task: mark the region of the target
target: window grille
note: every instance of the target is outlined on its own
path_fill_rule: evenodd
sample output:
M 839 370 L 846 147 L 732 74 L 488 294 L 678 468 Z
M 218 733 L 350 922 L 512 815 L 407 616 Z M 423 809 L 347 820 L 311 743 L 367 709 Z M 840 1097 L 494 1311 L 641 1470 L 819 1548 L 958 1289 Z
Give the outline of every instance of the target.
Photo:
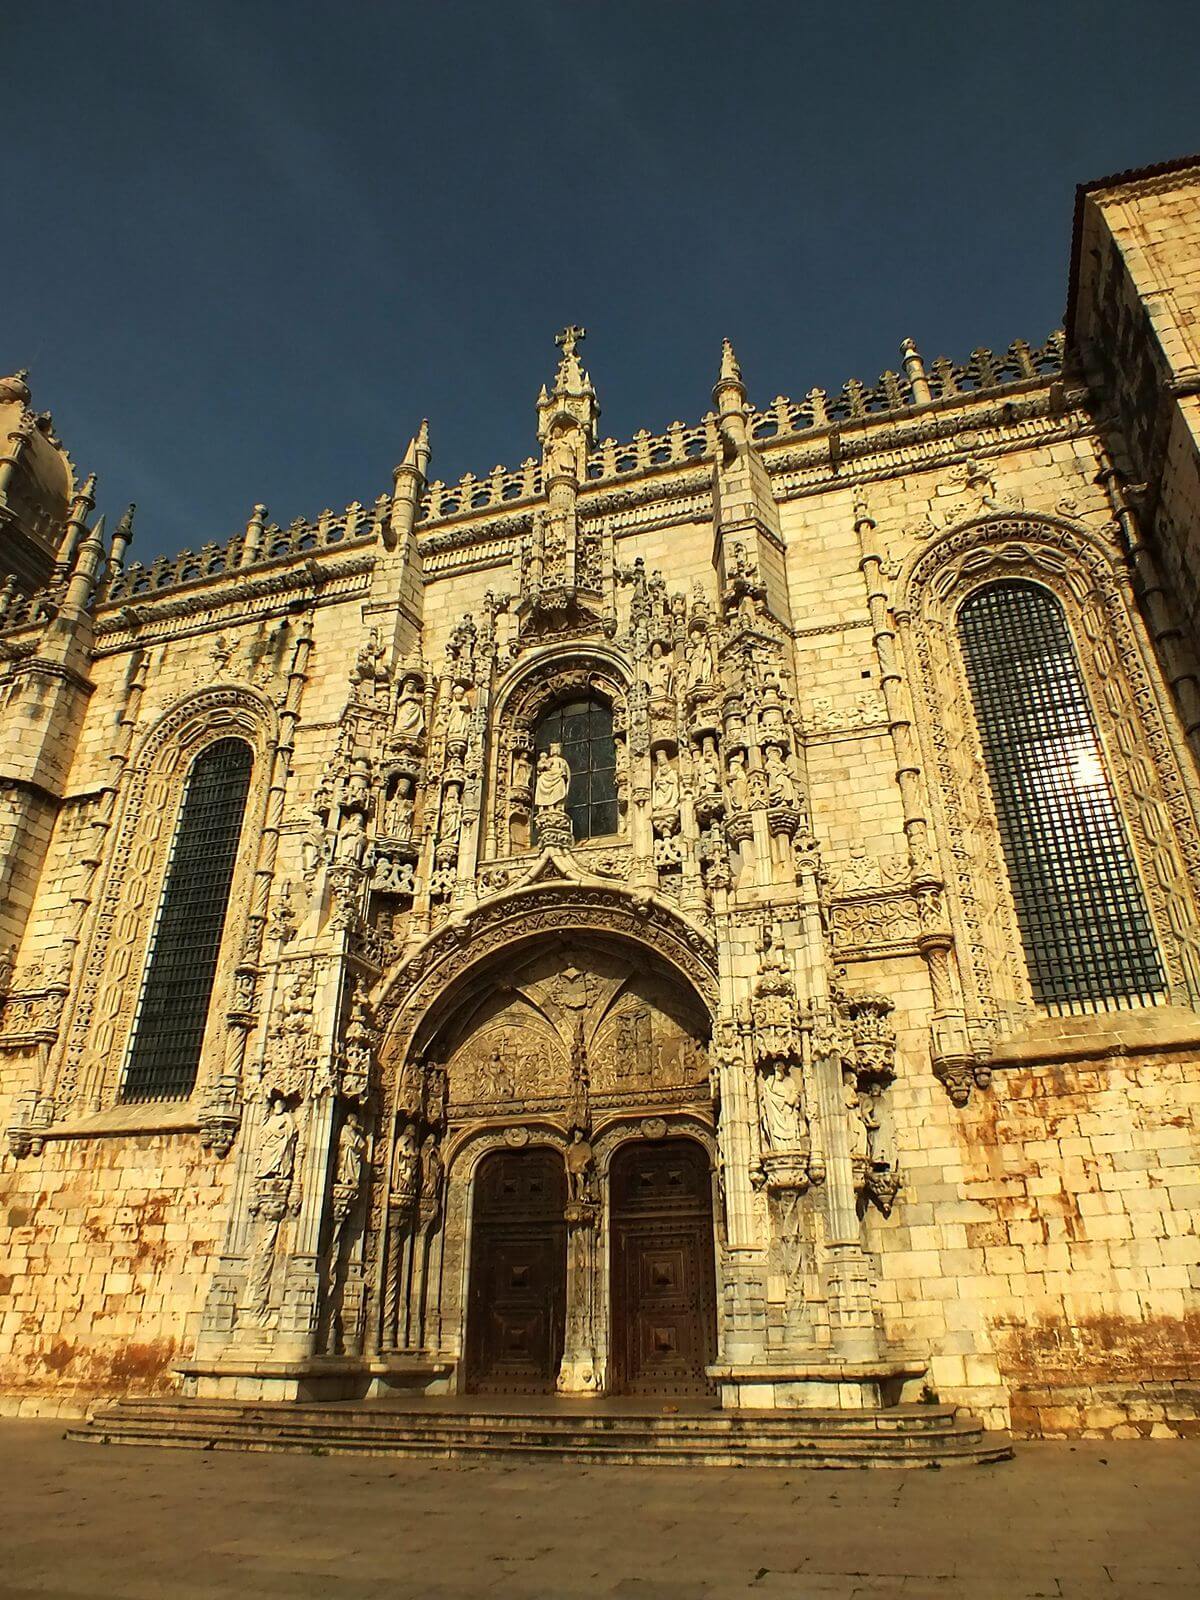
M 958 628 L 1035 998 L 1051 1012 L 1089 1011 L 1153 1002 L 1164 990 L 1164 976 L 1129 842 L 1108 777 L 1094 719 L 1061 606 L 1051 594 L 1031 582 L 1009 581 L 988 585 L 969 597 L 958 613 Z
M 572 775 L 565 807 L 571 819 L 575 840 L 612 835 L 618 831 L 616 788 L 616 761 L 612 709 L 596 700 L 578 699 L 557 706 L 539 722 L 534 743 L 539 756 L 553 744 L 560 744 Z
M 252 766 L 251 750 L 243 740 L 228 737 L 205 748 L 191 768 L 172 846 L 137 1015 L 122 1096 L 126 1102 L 183 1098 L 191 1092 L 196 1076 Z

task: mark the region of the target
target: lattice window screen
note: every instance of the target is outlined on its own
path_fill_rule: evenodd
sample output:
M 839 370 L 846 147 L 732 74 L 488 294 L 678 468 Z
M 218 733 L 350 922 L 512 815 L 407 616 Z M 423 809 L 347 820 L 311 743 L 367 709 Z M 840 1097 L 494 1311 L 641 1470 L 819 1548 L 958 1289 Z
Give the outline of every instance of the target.
M 959 610 L 958 627 L 1035 998 L 1050 1011 L 1092 1010 L 1144 1003 L 1163 993 L 1164 976 L 1130 845 L 1108 777 L 1094 719 L 1061 606 L 1049 592 L 1032 583 L 1005 581 L 980 588 Z
M 549 712 L 538 725 L 534 745 L 539 755 L 554 743 L 559 743 L 573 774 L 566 803 L 576 840 L 613 835 L 618 831 L 616 788 L 616 759 L 611 708 L 595 700 L 579 699 L 559 705 Z
M 137 1013 L 122 1099 L 138 1101 L 184 1098 L 191 1092 L 197 1070 L 252 767 L 252 751 L 242 739 L 227 738 L 206 747 L 191 768 L 173 844 Z

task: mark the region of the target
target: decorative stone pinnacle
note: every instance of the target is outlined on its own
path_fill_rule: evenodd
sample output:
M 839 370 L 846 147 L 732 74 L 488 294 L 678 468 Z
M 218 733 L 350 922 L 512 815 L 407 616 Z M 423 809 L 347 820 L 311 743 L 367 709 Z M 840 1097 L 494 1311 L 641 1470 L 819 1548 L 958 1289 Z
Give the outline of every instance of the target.
M 136 503 L 131 503 L 120 519 L 114 532 L 114 539 L 121 538 L 128 542 L 132 541 L 134 516 L 136 509 Z
M 430 456 L 430 437 L 428 419 L 422 419 L 416 433 L 410 440 L 401 465 L 414 468 L 424 477 L 428 467 Z
M 727 337 L 722 341 L 722 356 L 720 372 L 720 378 L 723 382 L 727 380 L 740 383 L 742 379 L 742 372 L 731 342 Z

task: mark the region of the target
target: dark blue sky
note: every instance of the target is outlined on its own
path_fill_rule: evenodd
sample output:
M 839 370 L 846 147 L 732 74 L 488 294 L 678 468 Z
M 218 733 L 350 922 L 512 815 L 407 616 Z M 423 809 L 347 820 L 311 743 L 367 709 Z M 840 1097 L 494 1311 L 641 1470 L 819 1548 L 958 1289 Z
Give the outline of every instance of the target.
M 30 366 L 36 406 L 50 408 L 78 464 L 99 473 L 102 509 L 138 501 L 138 556 L 228 537 L 260 498 L 279 522 L 378 494 L 419 416 L 430 416 L 436 477 L 516 464 L 534 449 L 534 396 L 555 365 L 554 331 L 569 320 L 589 327 L 583 353 L 600 392 L 603 430 L 619 438 L 706 410 L 723 334 L 734 340 L 755 401 L 877 375 L 911 334 L 928 357 L 1045 336 L 1063 315 L 1074 184 L 1199 148 L 1200 8 L 1191 0 L 1007 0 L 1005 5 L 709 0 L 427 0 L 423 3 L 69 0 L 56 6 L 9 6 L 3 25 L 6 124 L 3 370 Z

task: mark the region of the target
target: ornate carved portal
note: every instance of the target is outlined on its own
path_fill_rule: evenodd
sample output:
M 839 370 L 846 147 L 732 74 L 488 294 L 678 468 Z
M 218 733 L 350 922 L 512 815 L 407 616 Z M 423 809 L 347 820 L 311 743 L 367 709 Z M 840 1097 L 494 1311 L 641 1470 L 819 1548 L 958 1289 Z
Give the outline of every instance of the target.
M 389 1221 L 384 1253 L 382 1350 L 405 1360 L 451 1360 L 457 1367 L 456 1387 L 494 1393 L 567 1392 L 706 1393 L 705 1367 L 714 1360 L 715 1310 L 711 1148 L 714 1119 L 708 1050 L 709 1014 L 697 995 L 651 952 L 595 936 L 517 950 L 452 987 L 396 1078 L 398 1108 L 405 1078 L 436 1077 L 445 1087 L 444 1200 L 424 1241 L 421 1273 L 403 1267 L 408 1214 L 390 1191 L 380 1210 Z M 389 1192 L 405 1156 L 399 1134 L 389 1168 Z

